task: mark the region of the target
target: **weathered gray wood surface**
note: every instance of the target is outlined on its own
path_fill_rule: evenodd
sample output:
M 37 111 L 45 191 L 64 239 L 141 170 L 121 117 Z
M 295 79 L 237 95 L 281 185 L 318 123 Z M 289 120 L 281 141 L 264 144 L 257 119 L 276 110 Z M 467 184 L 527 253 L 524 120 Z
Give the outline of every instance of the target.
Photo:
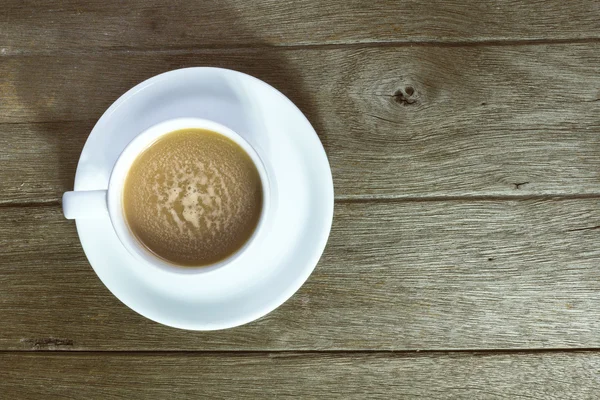
M 228 399 L 285 398 L 320 399 L 396 399 L 400 398 L 455 399 L 595 399 L 600 391 L 600 355 L 595 352 L 546 353 L 474 354 L 469 353 L 455 354 L 319 354 L 271 353 L 180 354 L 174 353 L 126 354 L 63 354 L 0 354 L 0 369 L 4 372 L 1 384 L 7 398 L 40 399 L 86 398 L 107 400 L 129 398 L 158 399 L 191 399 L 195 398 Z
M 3 0 L 3 11 L 0 15 L 0 47 L 7 54 L 26 51 L 86 50 L 90 48 L 147 49 L 184 48 L 214 46 L 258 46 L 343 44 L 367 42 L 401 42 L 519 40 L 552 40 L 600 38 L 600 4 L 595 0 L 493 1 L 463 0 L 405 1 L 386 0 L 373 2 L 338 0 L 324 2 L 317 0 L 285 1 L 272 0 L 250 1 L 196 1 L 180 0 L 167 3 L 157 0 L 124 3 L 116 0 L 68 1 L 38 3 L 21 0 Z
M 4 249 L 0 277 L 0 349 L 17 350 L 316 350 L 404 350 L 429 349 L 570 348 L 600 347 L 600 247 L 600 199 L 562 200 L 535 201 L 441 201 L 341 203 L 336 206 L 333 230 L 325 255 L 309 280 L 295 296 L 267 317 L 246 326 L 221 332 L 187 332 L 164 327 L 140 317 L 109 294 L 89 266 L 78 243 L 74 224 L 63 219 L 59 207 L 5 207 L 0 214 L 0 248 Z
M 138 82 L 169 69 L 197 65 L 217 65 L 242 70 L 272 83 L 300 106 L 317 129 L 329 155 L 338 199 L 406 197 L 564 195 L 600 193 L 600 44 L 554 45 L 348 49 L 276 50 L 216 50 L 187 53 L 102 54 L 0 57 L 0 86 L 4 95 L 0 104 L 0 142 L 4 150 L 0 163 L 0 203 L 29 203 L 57 201 L 63 192 L 71 189 L 78 155 L 95 121 L 118 96 Z
M 4 0 L 0 12 L 0 398 L 254 398 L 496 398 L 580 399 L 597 397 L 600 387 L 600 63 L 600 2 L 594 0 L 420 1 L 191 1 L 77 1 L 43 2 Z M 206 333 L 174 330 L 142 318 L 116 300 L 93 273 L 78 242 L 74 224 L 61 218 L 59 198 L 63 191 L 71 189 L 78 156 L 95 121 L 118 96 L 141 80 L 171 69 L 204 65 L 228 67 L 255 75 L 283 91 L 303 110 L 318 131 L 332 165 L 337 200 L 332 235 L 322 261 L 304 287 L 280 308 L 259 321 L 232 330 Z

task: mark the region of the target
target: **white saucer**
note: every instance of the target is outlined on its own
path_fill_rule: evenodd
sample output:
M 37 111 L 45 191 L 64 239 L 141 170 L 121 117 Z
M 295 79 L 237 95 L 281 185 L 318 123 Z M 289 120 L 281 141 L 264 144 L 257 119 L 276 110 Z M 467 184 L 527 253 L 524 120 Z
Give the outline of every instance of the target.
M 98 276 L 111 292 L 125 304 L 138 313 L 157 322 L 182 329 L 207 330 L 223 329 L 247 323 L 263 316 L 278 307 L 297 291 L 313 271 L 325 247 L 333 218 L 333 182 L 327 157 L 315 131 L 299 109 L 281 93 L 269 85 L 246 74 L 218 68 L 187 68 L 164 73 L 139 84 L 120 97 L 102 116 L 92 131 L 82 152 L 75 179 L 75 190 L 107 189 L 110 173 L 117 158 L 126 145 L 138 134 L 156 123 L 177 117 L 194 117 L 212 120 L 231 128 L 246 139 L 268 162 L 267 169 L 274 182 L 275 217 L 252 249 L 228 266 L 206 274 L 190 275 L 174 274 L 140 264 L 120 243 L 108 217 L 76 221 L 79 237 L 88 259 Z

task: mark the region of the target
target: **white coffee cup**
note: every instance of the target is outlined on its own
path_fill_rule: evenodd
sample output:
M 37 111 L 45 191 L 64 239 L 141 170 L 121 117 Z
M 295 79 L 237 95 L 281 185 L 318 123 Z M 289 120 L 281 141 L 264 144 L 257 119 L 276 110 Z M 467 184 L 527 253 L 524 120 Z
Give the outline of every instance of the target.
M 270 205 L 270 187 L 268 177 L 264 163 L 255 150 L 247 141 L 234 131 L 218 123 L 204 119 L 192 118 L 178 118 L 159 123 L 149 128 L 134 138 L 125 148 L 118 158 L 112 170 L 106 190 L 80 191 L 72 191 L 64 193 L 62 200 L 63 212 L 67 219 L 84 219 L 96 218 L 108 215 L 117 236 L 125 248 L 137 259 L 156 267 L 177 273 L 204 273 L 212 271 L 227 265 L 242 255 L 256 240 L 265 225 L 265 221 Z M 204 267 L 181 267 L 173 264 L 153 254 L 134 237 L 127 224 L 123 209 L 122 198 L 125 180 L 131 166 L 140 153 L 165 134 L 187 128 L 195 128 L 204 129 L 216 132 L 232 140 L 242 147 L 251 158 L 259 173 L 263 190 L 263 205 L 257 226 L 252 235 L 242 248 L 222 261 Z

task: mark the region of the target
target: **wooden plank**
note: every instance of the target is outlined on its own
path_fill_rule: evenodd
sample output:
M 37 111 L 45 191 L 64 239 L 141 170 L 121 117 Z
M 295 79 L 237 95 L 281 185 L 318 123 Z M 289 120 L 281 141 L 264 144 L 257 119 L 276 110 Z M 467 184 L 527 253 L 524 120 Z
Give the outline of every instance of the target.
M 94 120 L 74 123 L 20 124 L 0 124 L 0 148 L 2 152 L 0 156 L 0 204 L 22 203 L 36 203 L 57 202 L 65 191 L 73 190 L 74 178 L 79 156 L 89 133 L 94 125 Z
M 516 0 L 484 2 L 473 0 L 404 1 L 386 0 L 371 3 L 358 0 L 337 0 L 326 2 L 315 0 L 287 1 L 267 0 L 227 3 L 217 0 L 203 1 L 179 0 L 167 4 L 158 0 L 128 2 L 127 6 L 116 0 L 77 1 L 69 0 L 40 7 L 30 1 L 5 0 L 0 18 L 0 33 L 2 52 L 85 50 L 92 48 L 146 49 L 187 48 L 222 46 L 266 46 L 388 42 L 522 40 L 600 38 L 600 6 L 596 0 L 552 0 L 538 1 Z
M 3 95 L 0 110 L 0 139 L 4 151 L 0 161 L 0 203 L 57 201 L 63 191 L 71 189 L 78 155 L 95 119 L 123 92 L 140 81 L 165 70 L 201 64 L 235 68 L 262 78 L 287 94 L 306 113 L 320 135 L 330 158 L 338 198 L 375 198 L 441 196 L 499 196 L 599 194 L 600 134 L 600 46 L 595 44 L 575 45 L 389 48 L 306 50 L 219 50 L 188 53 L 92 54 L 73 56 L 18 56 L 0 58 L 0 85 Z
M 276 311 L 254 323 L 231 330 L 205 333 L 175 330 L 144 319 L 120 303 L 103 286 L 89 266 L 78 243 L 74 223 L 63 219 L 58 207 L 4 207 L 0 215 L 0 349 L 11 350 L 315 350 L 507 349 L 600 347 L 600 247 L 600 199 L 562 200 L 536 201 L 436 201 L 356 203 L 337 204 L 331 238 L 320 264 L 300 291 Z
M 46 399 L 71 398 L 74 393 L 85 394 L 86 399 L 114 399 L 133 398 L 156 399 L 194 399 L 207 397 L 213 399 L 299 398 L 306 399 L 382 399 L 415 398 L 438 399 L 459 398 L 482 399 L 595 399 L 600 389 L 600 352 L 554 352 L 550 353 L 482 354 L 288 354 L 116 354 L 96 353 L 70 354 L 58 353 L 48 354 L 32 353 L 0 354 L 0 389 L 7 398 L 30 399 Z

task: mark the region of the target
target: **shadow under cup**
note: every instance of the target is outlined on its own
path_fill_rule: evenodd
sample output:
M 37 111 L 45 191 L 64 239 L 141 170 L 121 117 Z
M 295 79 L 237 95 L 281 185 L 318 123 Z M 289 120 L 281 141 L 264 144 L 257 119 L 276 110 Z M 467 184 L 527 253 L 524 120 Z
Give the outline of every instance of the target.
M 112 224 L 118 237 L 128 251 L 141 261 L 170 272 L 183 273 L 204 273 L 223 267 L 238 258 L 252 246 L 263 227 L 270 204 L 270 189 L 268 176 L 262 160 L 254 148 L 238 134 L 225 126 L 208 120 L 192 118 L 179 118 L 160 123 L 151 127 L 132 140 L 118 158 L 110 178 L 107 196 L 108 210 Z M 201 130 L 208 135 L 212 134 L 223 142 L 227 142 L 236 147 L 250 159 L 245 166 L 255 167 L 259 177 L 262 204 L 253 229 L 240 241 L 241 232 L 233 232 L 235 225 L 222 229 L 224 235 L 203 240 L 193 235 L 200 233 L 198 226 L 199 216 L 182 220 L 180 212 L 149 209 L 132 209 L 125 204 L 130 191 L 129 175 L 136 173 L 139 159 L 157 157 L 151 154 L 155 149 L 182 138 L 187 132 Z M 233 234 L 237 235 L 239 245 L 230 247 L 221 258 L 202 262 L 184 262 L 166 257 L 160 249 L 167 245 L 173 253 L 177 253 L 177 244 L 160 242 L 165 237 L 167 228 L 182 235 L 181 249 L 198 249 L 198 260 L 203 260 L 202 248 L 210 250 L 211 242 L 216 246 L 227 246 L 226 242 Z M 181 193 L 186 193 L 197 201 L 205 201 L 208 195 L 195 186 L 188 186 L 187 180 L 183 188 L 174 187 L 174 193 L 160 192 L 176 202 L 182 199 Z M 187 201 L 183 213 L 206 212 L 205 209 L 194 209 L 199 204 Z M 236 198 L 229 197 L 229 203 L 235 211 L 243 209 Z M 201 148 L 196 163 L 206 166 L 201 154 L 208 149 Z M 195 150 L 188 145 L 179 150 L 195 156 Z M 161 161 L 167 160 L 164 165 L 165 170 L 179 168 L 169 164 L 169 158 L 164 158 L 164 153 Z M 139 220 L 145 224 L 145 235 L 135 225 Z M 152 188 L 139 185 L 139 192 L 147 194 Z M 168 175 L 165 179 L 166 187 L 173 184 Z M 232 180 L 232 176 L 218 175 L 222 178 Z M 166 232 L 159 231 L 162 225 Z M 195 243 L 196 248 L 187 246 Z M 203 229 L 208 226 L 203 222 Z M 215 230 L 207 232 L 214 234 Z M 221 207 L 221 211 L 227 207 Z

